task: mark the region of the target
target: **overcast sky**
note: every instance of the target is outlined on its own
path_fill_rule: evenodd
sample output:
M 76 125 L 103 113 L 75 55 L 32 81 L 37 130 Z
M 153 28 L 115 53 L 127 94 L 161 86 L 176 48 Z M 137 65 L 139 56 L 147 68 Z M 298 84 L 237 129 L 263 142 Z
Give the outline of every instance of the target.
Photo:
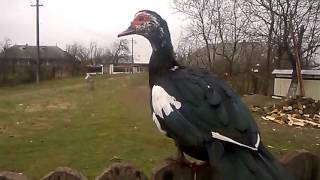
M 57 45 L 63 49 L 65 49 L 66 44 L 70 44 L 74 42 L 78 42 L 87 45 L 92 41 L 97 42 L 100 47 L 110 46 L 113 41 L 117 39 L 117 34 L 126 29 L 129 25 L 137 11 L 144 9 L 152 10 L 158 12 L 168 23 L 174 42 L 178 40 L 183 19 L 180 15 L 175 13 L 172 9 L 170 0 L 39 0 L 44 6 L 40 8 L 40 39 L 41 45 Z M 35 4 L 35 0 L 0 0 L 0 41 L 7 37 L 11 39 L 14 44 L 24 44 L 35 45 L 35 22 L 36 24 L 35 8 L 31 7 L 30 4 Z M 150 46 L 147 41 L 140 37 L 134 36 L 136 41 L 135 50 L 140 61 L 147 62 L 151 51 Z

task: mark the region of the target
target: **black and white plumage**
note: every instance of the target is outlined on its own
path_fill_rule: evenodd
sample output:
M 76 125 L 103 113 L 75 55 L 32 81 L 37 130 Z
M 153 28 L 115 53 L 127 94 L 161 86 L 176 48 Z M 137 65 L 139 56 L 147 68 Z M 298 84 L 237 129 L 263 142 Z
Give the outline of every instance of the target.
M 152 118 L 158 128 L 162 133 L 175 140 L 178 147 L 181 151 L 197 159 L 209 162 L 220 171 L 224 179 L 229 180 L 249 180 L 253 179 L 270 180 L 278 180 L 293 179 L 286 171 L 271 155 L 265 148 L 261 142 L 259 132 L 254 120 L 246 107 L 241 101 L 239 97 L 231 90 L 229 86 L 214 75 L 205 71 L 188 69 L 179 65 L 176 61 L 173 52 L 170 35 L 166 21 L 161 18 L 157 13 L 147 10 L 142 10 L 137 13 L 133 21 L 127 30 L 118 35 L 119 37 L 134 34 L 141 35 L 148 39 L 151 44 L 153 50 L 149 64 L 149 84 L 151 91 L 151 102 Z

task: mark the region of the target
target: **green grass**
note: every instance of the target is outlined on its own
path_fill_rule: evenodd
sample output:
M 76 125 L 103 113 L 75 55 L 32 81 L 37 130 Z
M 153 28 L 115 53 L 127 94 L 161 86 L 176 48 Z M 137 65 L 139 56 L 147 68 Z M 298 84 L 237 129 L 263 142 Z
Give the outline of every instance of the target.
M 130 162 L 148 174 L 150 173 L 152 168 L 165 158 L 175 153 L 174 142 L 159 133 L 151 119 L 149 107 L 149 98 L 148 79 L 146 73 L 137 75 L 127 75 L 94 77 L 95 88 L 92 92 L 83 78 L 73 78 L 69 79 L 43 82 L 38 85 L 33 84 L 0 88 L 0 170 L 6 170 L 22 172 L 33 179 L 39 179 L 49 172 L 59 166 L 69 166 L 80 171 L 91 180 L 105 168 L 119 158 L 121 161 Z M 272 130 L 274 125 L 258 120 L 266 144 L 274 146 L 270 149 L 276 154 L 281 155 L 289 150 L 305 148 L 316 153 L 320 153 L 319 146 L 315 142 L 319 143 L 319 130 L 303 130 L 304 135 L 299 135 L 300 131 L 290 127 L 277 127 L 276 133 Z M 295 132 L 299 132 L 297 136 L 293 138 Z
M 170 140 L 160 135 L 150 119 L 148 95 L 147 75 L 135 75 L 133 76 L 111 76 L 95 78 L 95 91 L 90 91 L 85 80 L 78 78 L 57 81 L 45 82 L 38 85 L 27 85 L 0 89 L 0 170 L 9 170 L 23 172 L 33 179 L 38 179 L 58 166 L 69 166 L 79 170 L 91 179 L 113 162 L 114 157 L 130 162 L 147 172 L 160 160 L 174 152 L 174 145 Z

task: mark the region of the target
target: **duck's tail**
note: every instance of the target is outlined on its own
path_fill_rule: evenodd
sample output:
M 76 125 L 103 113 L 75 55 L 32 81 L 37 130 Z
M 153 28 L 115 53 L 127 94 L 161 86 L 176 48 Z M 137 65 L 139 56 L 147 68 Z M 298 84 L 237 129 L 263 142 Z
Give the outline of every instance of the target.
M 216 168 L 220 173 L 224 180 L 294 180 L 294 176 L 288 172 L 269 152 L 261 143 L 257 151 L 249 149 L 236 146 L 228 147 L 229 148 L 224 147 L 222 143 L 218 142 L 213 142 L 208 145 L 207 148 L 210 160 L 210 164 Z

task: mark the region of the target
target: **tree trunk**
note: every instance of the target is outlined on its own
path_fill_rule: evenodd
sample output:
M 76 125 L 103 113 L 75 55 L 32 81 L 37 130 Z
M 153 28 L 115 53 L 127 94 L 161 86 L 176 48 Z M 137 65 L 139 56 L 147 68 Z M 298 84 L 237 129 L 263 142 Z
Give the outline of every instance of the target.
M 233 74 L 233 63 L 230 59 L 228 62 L 228 68 L 229 76 L 231 77 Z
M 293 55 L 292 54 L 288 48 L 287 52 L 288 58 L 292 66 L 293 71 L 292 74 L 292 79 L 288 90 L 287 97 L 291 98 L 295 98 L 296 96 L 297 91 L 298 83 L 297 75 L 296 62 Z
M 275 13 L 271 12 L 271 21 L 269 30 L 268 35 L 268 39 L 267 46 L 268 46 L 267 53 L 267 62 L 266 66 L 265 75 L 266 81 L 264 81 L 264 87 L 263 91 L 264 95 L 269 95 L 270 74 L 271 72 L 270 67 L 272 56 L 272 47 L 273 49 L 272 42 L 272 36 L 274 29 L 274 22 L 275 22 L 274 18 L 274 14 Z

